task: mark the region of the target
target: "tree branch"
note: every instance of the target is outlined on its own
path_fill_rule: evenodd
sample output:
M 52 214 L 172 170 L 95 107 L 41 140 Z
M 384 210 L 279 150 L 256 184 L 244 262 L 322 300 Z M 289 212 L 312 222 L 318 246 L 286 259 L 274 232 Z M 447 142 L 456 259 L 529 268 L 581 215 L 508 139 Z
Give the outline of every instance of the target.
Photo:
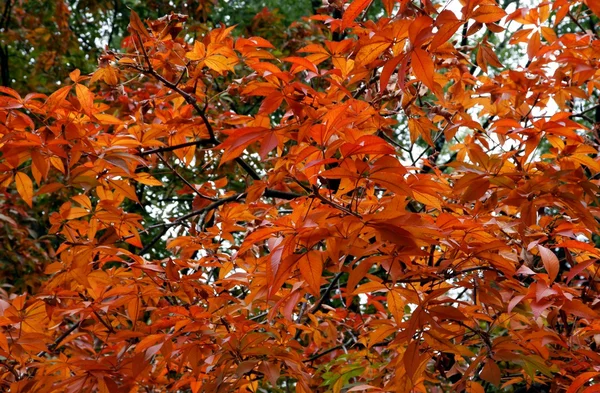
M 352 338 L 347 341 L 346 342 L 330 348 L 314 355 L 302 361 L 305 363 L 310 362 L 312 362 L 334 351 L 339 349 L 344 348 L 349 345 L 352 344 L 353 339 Z
M 335 275 L 319 299 L 309 311 L 312 315 L 313 314 L 318 311 L 321 307 L 330 297 L 330 293 L 333 288 L 339 280 L 343 274 L 343 272 L 339 272 L 339 273 Z
M 148 64 L 148 69 L 143 69 L 133 68 L 150 75 L 177 93 L 184 98 L 184 100 L 194 108 L 202 120 L 206 127 L 209 135 L 209 141 L 215 144 L 221 144 L 221 141 L 216 136 L 214 130 L 207 117 L 205 111 L 199 106 L 196 98 L 192 95 L 184 91 L 178 87 L 179 79 L 176 84 L 168 80 L 156 72 L 152 66 L 147 52 L 143 44 L 141 37 L 138 32 L 137 34 L 145 60 Z M 255 180 L 260 180 L 260 177 L 256 171 L 246 162 L 242 158 L 238 157 L 234 160 Z
M 73 325 L 59 336 L 52 344 L 48 345 L 48 351 L 42 351 L 36 356 L 40 357 L 45 355 L 49 351 L 52 352 L 58 348 L 61 342 L 67 338 L 70 334 L 78 328 L 79 328 L 83 321 L 81 319 L 79 322 Z

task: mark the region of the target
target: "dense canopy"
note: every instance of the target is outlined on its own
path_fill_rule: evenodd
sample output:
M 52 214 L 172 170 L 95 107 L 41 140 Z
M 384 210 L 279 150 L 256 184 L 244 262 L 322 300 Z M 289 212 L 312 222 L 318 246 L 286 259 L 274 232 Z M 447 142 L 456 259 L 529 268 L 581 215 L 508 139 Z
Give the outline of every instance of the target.
M 344 0 L 267 2 L 195 0 L 163 1 L 5 1 L 0 24 L 0 390 L 17 393 L 212 392 L 598 392 L 600 377 L 600 236 L 600 157 L 600 3 L 594 0 L 451 0 Z

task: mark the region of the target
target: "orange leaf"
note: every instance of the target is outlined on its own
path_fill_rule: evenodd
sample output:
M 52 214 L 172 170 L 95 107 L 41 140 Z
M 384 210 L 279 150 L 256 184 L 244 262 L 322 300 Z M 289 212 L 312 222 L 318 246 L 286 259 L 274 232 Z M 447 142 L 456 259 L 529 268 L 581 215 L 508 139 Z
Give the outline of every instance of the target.
M 205 45 L 201 42 L 197 41 L 194 42 L 194 47 L 192 51 L 186 53 L 186 58 L 190 59 L 191 60 L 202 60 L 205 58 L 206 54 L 206 49 Z
M 140 307 L 141 306 L 139 298 L 135 297 L 135 298 L 130 299 L 127 304 L 127 311 L 129 319 L 133 324 L 135 326 L 137 321 L 139 317 Z
M 350 273 L 348 278 L 347 283 L 346 289 L 349 294 L 351 294 L 358 284 L 365 276 L 373 265 L 373 262 L 368 259 L 365 259 L 358 264 Z
M 396 67 L 407 55 L 403 54 L 397 56 L 390 60 L 386 62 L 381 72 L 380 81 L 380 89 L 383 93 L 387 87 L 390 78 L 394 71 Z
M 63 103 L 68 95 L 71 88 L 71 86 L 64 86 L 50 95 L 46 101 L 47 109 L 49 112 L 53 111 Z
M 115 191 L 135 202 L 139 203 L 134 187 L 130 185 L 127 181 L 123 180 L 110 180 L 109 183 L 113 186 Z
M 122 120 L 112 115 L 99 113 L 94 115 L 95 117 L 101 124 L 106 125 L 119 125 L 124 124 Z
M 397 291 L 393 290 L 388 291 L 387 297 L 387 301 L 388 307 L 397 324 L 399 324 L 402 322 L 404 315 L 404 300 Z
M 385 41 L 381 41 L 377 42 L 371 43 L 362 47 L 357 54 L 355 60 L 358 65 L 367 65 L 371 63 L 379 57 L 391 44 L 391 42 Z
M 94 96 L 86 86 L 80 84 L 76 84 L 76 92 L 77 98 L 80 103 L 81 107 L 85 114 L 89 115 L 90 117 L 93 113 L 94 108 L 93 104 L 94 100 Z
M 543 246 L 538 245 L 538 250 L 544 266 L 552 283 L 555 280 L 558 274 L 560 268 L 560 264 L 558 259 L 554 253 L 549 249 Z
M 419 48 L 414 48 L 411 58 L 412 60 L 412 68 L 415 75 L 421 82 L 431 90 L 434 91 L 436 90 L 435 86 L 434 77 L 434 64 L 430 54 L 427 52 Z
M 300 272 L 305 280 L 308 284 L 312 294 L 318 296 L 320 292 L 321 279 L 323 267 L 323 255 L 320 251 L 314 250 L 309 250 L 298 262 Z
M 153 186 L 161 186 L 164 184 L 149 174 L 147 173 L 141 172 L 137 174 L 136 173 L 135 180 L 138 182 L 146 185 Z
M 342 18 L 342 22 L 341 26 L 342 30 L 350 26 L 353 22 L 360 14 L 361 12 L 369 6 L 372 0 L 354 0 L 350 5 L 345 11 Z
M 273 253 L 267 266 L 267 280 L 269 287 L 268 293 L 270 297 L 276 294 L 288 278 L 292 269 L 296 264 L 299 255 L 291 255 L 281 260 L 280 255 L 281 253 L 277 254 Z
M 413 381 L 419 377 L 416 375 L 420 367 L 422 359 L 419 348 L 419 340 L 413 340 L 407 347 L 403 357 L 403 363 L 405 367 L 405 370 L 407 377 Z
M 21 172 L 17 172 L 15 176 L 16 187 L 18 192 L 25 202 L 32 208 L 33 188 L 33 184 L 31 180 L 25 173 Z
M 204 64 L 211 69 L 219 73 L 223 73 L 226 71 L 234 71 L 234 66 L 237 62 L 237 58 L 228 57 L 220 54 L 216 54 L 210 56 L 205 59 Z
M 80 70 L 78 69 L 76 69 L 70 73 L 69 74 L 70 79 L 75 83 L 76 83 L 81 79 L 80 76 Z
M 194 380 L 190 382 L 190 387 L 192 391 L 192 393 L 198 393 L 200 389 L 202 386 L 202 381 L 196 380 Z
M 315 64 L 305 58 L 301 57 L 287 57 L 281 60 L 288 62 L 301 67 L 298 71 L 296 66 L 295 68 L 294 66 L 294 73 L 301 71 L 303 67 L 304 68 L 312 71 L 318 74 L 318 70 Z
M 581 387 L 588 382 L 589 382 L 594 378 L 600 375 L 600 372 L 586 372 L 581 374 L 576 378 L 572 381 L 567 390 L 566 393 L 576 393 L 579 389 Z
M 600 18 L 600 2 L 599 2 L 596 0 L 585 0 L 586 4 L 594 14 Z M 567 4 L 566 8 L 568 9 L 569 7 Z
M 469 393 L 484 393 L 485 391 L 481 384 L 477 383 L 479 382 L 471 381 L 467 381 L 466 392 Z
M 447 42 L 461 26 L 463 22 L 459 20 L 453 12 L 449 10 L 445 10 L 440 13 L 436 19 L 435 24 L 438 29 L 430 45 L 430 50 L 434 50 L 441 45 Z
M 488 71 L 487 65 L 490 64 L 495 67 L 503 67 L 493 49 L 488 46 L 484 44 L 478 45 L 478 49 L 476 58 L 476 62 L 483 71 L 487 73 Z
M 480 23 L 493 23 L 498 21 L 504 17 L 506 13 L 503 9 L 494 5 L 483 5 L 478 7 L 471 16 L 475 20 Z
M 539 51 L 541 47 L 541 44 L 540 33 L 537 31 L 533 33 L 528 42 L 527 49 L 529 59 L 531 60 L 536 56 Z

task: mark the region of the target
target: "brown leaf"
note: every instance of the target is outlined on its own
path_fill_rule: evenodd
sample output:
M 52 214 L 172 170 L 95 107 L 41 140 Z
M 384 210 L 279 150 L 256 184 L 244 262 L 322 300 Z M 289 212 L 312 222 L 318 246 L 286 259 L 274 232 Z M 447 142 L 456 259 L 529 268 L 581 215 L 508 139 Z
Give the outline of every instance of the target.
M 142 36 L 149 38 L 151 37 L 144 24 L 137 13 L 132 9 L 130 11 L 130 27 L 136 32 Z

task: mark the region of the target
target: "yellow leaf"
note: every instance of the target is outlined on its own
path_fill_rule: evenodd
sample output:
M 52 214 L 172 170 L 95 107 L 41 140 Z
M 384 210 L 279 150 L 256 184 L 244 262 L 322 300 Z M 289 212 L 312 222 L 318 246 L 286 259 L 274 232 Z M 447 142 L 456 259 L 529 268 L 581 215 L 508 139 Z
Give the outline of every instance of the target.
M 237 63 L 237 59 L 234 60 L 230 58 L 220 55 L 214 55 L 209 57 L 205 61 L 205 65 L 211 69 L 220 73 L 227 71 L 234 71 L 233 66 Z
M 143 184 L 151 186 L 162 186 L 163 184 L 148 173 L 145 173 L 141 172 L 143 173 L 138 173 L 135 178 L 136 181 Z
M 186 58 L 187 58 L 191 60 L 202 60 L 205 58 L 206 54 L 206 49 L 204 44 L 198 41 L 195 41 L 193 51 L 189 52 L 186 53 Z
M 33 188 L 33 184 L 30 178 L 25 174 L 21 172 L 17 172 L 16 177 L 15 175 L 16 187 L 18 192 L 25 202 L 32 208 Z

